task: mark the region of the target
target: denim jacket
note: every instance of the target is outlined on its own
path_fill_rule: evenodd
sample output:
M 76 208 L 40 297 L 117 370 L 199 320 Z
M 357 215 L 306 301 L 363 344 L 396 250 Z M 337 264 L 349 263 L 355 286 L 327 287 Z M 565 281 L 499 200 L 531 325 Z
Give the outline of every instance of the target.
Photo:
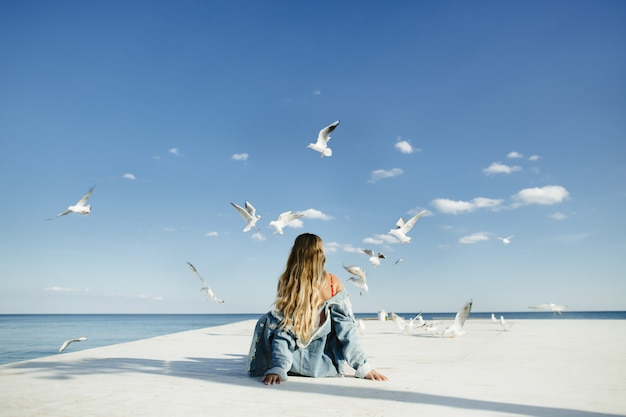
M 314 377 L 344 376 L 344 362 L 354 369 L 357 377 L 362 378 L 373 369 L 358 341 L 357 330 L 348 292 L 344 289 L 325 302 L 320 309 L 320 314 L 324 312 L 325 320 L 314 333 L 308 343 L 302 344 L 290 329 L 280 329 L 282 316 L 280 312 L 273 310 L 263 315 L 256 324 L 248 357 L 247 370 L 250 376 L 263 376 L 267 374 L 278 374 L 282 380 L 286 380 L 288 373 Z

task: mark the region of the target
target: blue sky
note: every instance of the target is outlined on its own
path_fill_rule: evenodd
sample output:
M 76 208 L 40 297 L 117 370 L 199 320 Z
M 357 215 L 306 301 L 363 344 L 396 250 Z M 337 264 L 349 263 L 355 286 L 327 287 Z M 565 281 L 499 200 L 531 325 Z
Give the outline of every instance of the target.
M 626 24 L 626 2 L 600 1 L 295 2 L 245 1 L 3 2 L 0 6 L 0 117 L 0 178 L 3 213 L 0 225 L 0 313 L 258 313 L 268 309 L 294 238 L 303 231 L 319 234 L 326 244 L 327 269 L 347 283 L 355 312 L 455 311 L 472 297 L 475 311 L 526 311 L 529 305 L 554 302 L 576 310 L 626 310 L 626 228 L 622 211 L 626 201 Z M 387 233 L 401 216 L 406 219 L 424 209 L 428 211 L 409 233 L 413 242 L 402 245 Z M 330 141 L 333 156 L 323 158 L 307 147 L 323 126 L 341 120 Z M 244 204 L 247 199 L 257 208 L 259 231 L 242 232 L 245 222 L 229 203 Z M 306 214 L 282 235 L 273 234 L 269 222 L 288 209 Z M 80 199 L 93 185 L 90 216 L 72 214 L 44 222 Z M 358 265 L 367 271 L 369 292 L 361 297 L 341 265 Z M 207 301 L 186 262 L 192 262 L 224 304 Z M 386 259 L 375 268 L 361 248 L 384 252 Z M 516 235 L 507 246 L 497 238 Z

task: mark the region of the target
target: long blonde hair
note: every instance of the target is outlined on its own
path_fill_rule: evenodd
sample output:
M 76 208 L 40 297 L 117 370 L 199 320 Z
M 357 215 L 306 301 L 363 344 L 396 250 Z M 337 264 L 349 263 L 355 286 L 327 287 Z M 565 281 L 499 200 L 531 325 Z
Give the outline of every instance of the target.
M 318 325 L 319 319 L 318 311 L 323 303 L 322 291 L 327 279 L 327 274 L 324 268 L 326 259 L 321 238 L 315 234 L 303 233 L 296 238 L 287 261 L 285 270 L 279 278 L 275 303 L 276 309 L 282 313 L 283 317 L 280 327 L 292 330 L 301 342 L 307 343 Z

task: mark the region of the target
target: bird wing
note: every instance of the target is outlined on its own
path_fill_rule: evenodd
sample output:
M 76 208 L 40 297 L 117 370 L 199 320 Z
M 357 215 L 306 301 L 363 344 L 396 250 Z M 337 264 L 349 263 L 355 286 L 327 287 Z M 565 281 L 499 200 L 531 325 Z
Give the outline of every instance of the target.
M 464 306 L 461 310 L 458 311 L 455 317 L 455 321 L 454 323 L 455 327 L 459 330 L 463 327 L 464 323 L 469 316 L 472 307 L 473 301 L 470 299 Z
M 278 220 L 281 224 L 286 225 L 290 222 L 299 218 L 303 216 L 305 214 L 301 213 L 294 213 L 291 211 L 286 211 L 288 212 L 281 213 L 279 216 Z
M 379 252 L 377 254 L 378 258 L 382 259 L 386 259 L 386 257 L 383 253 Z
M 84 206 L 87 201 L 90 197 L 92 193 L 95 188 L 95 186 L 94 186 L 77 202 L 76 206 Z
M 392 321 L 394 321 L 398 326 L 403 331 L 406 326 L 406 322 L 403 318 L 399 316 L 395 313 L 391 312 L 390 316 L 391 316 Z
M 404 233 L 406 233 L 412 229 L 415 224 L 426 212 L 426 210 L 421 211 L 421 212 L 414 216 L 406 222 L 401 226 L 400 227 Z
M 76 342 L 88 340 L 86 336 L 81 336 L 81 337 L 69 339 L 64 342 L 59 349 L 59 352 L 61 352 L 65 350 L 71 343 Z
M 340 121 L 336 121 L 331 124 L 320 130 L 319 135 L 318 133 L 317 143 L 315 144 L 319 144 L 323 146 L 326 146 L 327 142 L 331 139 L 329 135 L 333 132 L 338 125 Z
M 255 217 L 256 211 L 255 207 L 250 203 L 247 200 L 245 203 L 246 211 L 248 212 L 251 217 Z
M 187 262 L 187 264 L 189 267 L 203 283 L 204 285 L 208 287 L 208 286 L 207 282 L 203 279 L 195 267 L 189 262 Z
M 241 215 L 244 219 L 245 220 L 248 222 L 250 221 L 252 217 L 248 211 L 240 206 L 236 204 L 231 202 L 231 204 Z
M 396 228 L 401 228 L 405 223 L 404 219 L 402 218 L 404 217 L 400 217 L 396 223 Z
M 366 279 L 366 274 L 364 269 L 360 267 L 356 266 L 345 266 L 344 264 L 344 268 L 351 274 L 356 276 L 365 281 Z
M 44 221 L 49 221 L 55 219 L 55 218 L 63 216 L 68 214 L 72 212 L 68 209 L 60 213 L 56 216 L 51 218 L 44 219 Z
M 370 256 L 374 256 L 374 254 L 373 250 L 369 249 L 362 249 L 362 251 L 366 254 Z

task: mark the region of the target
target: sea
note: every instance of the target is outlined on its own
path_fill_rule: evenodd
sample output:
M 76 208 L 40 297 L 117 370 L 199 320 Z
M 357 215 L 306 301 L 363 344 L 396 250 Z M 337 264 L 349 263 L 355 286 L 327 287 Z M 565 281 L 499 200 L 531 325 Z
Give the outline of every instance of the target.
M 41 358 L 58 354 L 59 349 L 65 340 L 87 335 L 87 341 L 71 343 L 63 353 L 123 343 L 174 333 L 258 319 L 262 314 L 15 314 L 0 315 L 0 365 Z M 543 311 L 531 312 L 493 312 L 496 317 L 504 316 L 506 320 L 515 319 L 568 320 L 575 319 L 612 320 L 626 320 L 626 311 L 566 311 L 561 314 Z M 456 312 L 448 313 L 421 313 L 424 320 L 452 320 Z M 380 314 L 376 313 L 355 313 L 356 319 L 377 319 Z M 492 312 L 486 313 L 471 313 L 470 319 L 490 319 Z M 419 313 L 396 313 L 402 317 L 411 318 L 418 314 Z

